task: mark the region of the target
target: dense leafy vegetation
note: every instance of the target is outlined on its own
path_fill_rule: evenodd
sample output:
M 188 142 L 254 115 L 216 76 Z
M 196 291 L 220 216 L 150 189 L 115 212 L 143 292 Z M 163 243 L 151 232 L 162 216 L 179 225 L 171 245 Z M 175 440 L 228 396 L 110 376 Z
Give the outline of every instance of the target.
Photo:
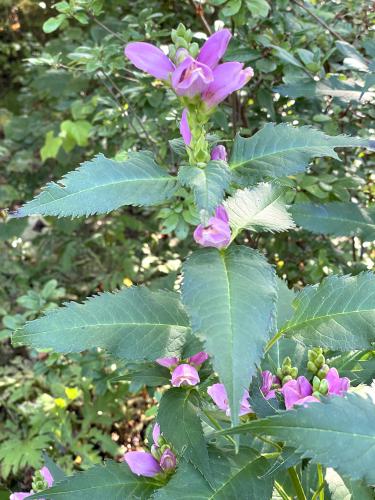
M 362 387 L 374 378 L 375 285 L 372 270 L 375 248 L 373 145 L 375 45 L 371 35 L 375 13 L 352 0 L 308 2 L 297 1 L 235 0 L 133 2 L 82 0 L 46 6 L 44 2 L 4 2 L 0 54 L 3 69 L 0 102 L 0 207 L 4 209 L 0 226 L 0 290 L 1 348 L 0 473 L 6 489 L 39 491 L 33 471 L 46 463 L 56 483 L 51 490 L 34 498 L 188 498 L 192 491 L 201 498 L 371 498 L 374 401 L 373 389 Z M 124 57 L 125 44 L 144 40 L 166 49 L 179 20 L 193 32 L 191 39 L 180 27 L 172 36 L 173 46 L 196 51 L 210 33 L 229 26 L 233 35 L 223 61 L 238 61 L 254 68 L 254 77 L 207 116 L 197 100 L 177 96 L 161 79 L 145 74 Z M 154 477 L 139 477 L 118 461 L 124 452 L 152 442 L 149 423 L 155 417 L 161 428 L 163 444 L 177 456 L 177 465 Z M 231 245 L 197 250 L 191 235 L 197 224 L 207 225 L 221 203 L 229 217 L 228 228 Z M 297 384 L 297 375 L 311 379 L 311 396 L 323 402 L 288 410 L 287 383 Z M 350 379 L 353 393 L 340 398 L 324 377 L 334 368 Z M 185 365 L 199 368 L 198 380 L 184 388 L 173 382 L 173 370 Z M 180 137 L 181 104 L 188 107 L 192 140 L 190 148 Z M 215 407 L 206 389 L 220 382 L 226 387 L 226 407 Z M 277 375 L 276 397 L 267 400 L 261 371 Z M 171 366 L 173 388 L 166 391 L 171 375 L 167 365 L 159 366 L 155 359 L 176 357 Z M 223 143 L 231 155 L 210 158 L 210 150 Z M 192 355 L 206 350 L 210 358 L 194 365 Z M 64 469 L 66 477 L 43 452 Z

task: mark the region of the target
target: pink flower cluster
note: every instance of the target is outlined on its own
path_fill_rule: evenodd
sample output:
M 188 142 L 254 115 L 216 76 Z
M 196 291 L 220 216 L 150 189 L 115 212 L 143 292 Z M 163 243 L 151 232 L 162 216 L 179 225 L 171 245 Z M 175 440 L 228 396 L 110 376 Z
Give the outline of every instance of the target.
M 191 56 L 186 49 L 180 48 L 176 54 L 176 65 L 158 48 L 151 44 L 143 42 L 132 42 L 127 44 L 125 48 L 125 55 L 137 68 L 150 74 L 156 78 L 170 82 L 175 93 L 179 96 L 190 98 L 200 95 L 202 100 L 208 109 L 213 108 L 233 92 L 243 87 L 253 75 L 252 68 L 243 68 L 243 63 L 235 62 L 218 63 L 227 49 L 231 36 L 229 29 L 223 29 L 210 36 L 201 49 L 196 59 Z
M 170 472 L 174 470 L 176 466 L 176 457 L 170 448 L 164 446 L 161 450 L 159 445 L 161 434 L 160 427 L 157 422 L 154 426 L 152 435 L 153 437 L 152 453 L 141 451 L 130 451 L 124 454 L 124 460 L 128 465 L 132 472 L 138 476 L 153 477 L 163 472 Z
M 180 363 L 180 359 L 176 357 L 170 357 L 160 358 L 155 361 L 159 364 L 171 370 L 171 384 L 175 387 L 179 387 L 185 385 L 193 386 L 198 384 L 200 381 L 198 370 L 203 363 L 208 359 L 208 354 L 204 352 L 200 352 L 188 358 L 186 363 Z
M 41 474 L 44 479 L 47 483 L 48 487 L 52 487 L 54 480 L 48 468 L 44 466 L 40 471 Z M 20 492 L 16 492 L 10 495 L 9 500 L 22 500 L 28 497 L 33 495 L 34 492 L 31 490 L 32 491 L 26 493 Z M 45 499 L 41 499 L 39 500 L 43 500 Z
M 280 380 L 269 371 L 262 371 L 262 382 L 261 391 L 266 400 L 276 397 L 276 391 L 283 395 L 286 409 L 288 410 L 297 405 L 305 405 L 309 403 L 319 403 L 320 401 L 317 397 L 313 396 L 313 387 L 305 376 L 301 376 L 296 379 L 291 380 L 284 384 L 282 388 Z M 328 386 L 328 394 L 342 396 L 347 392 L 350 386 L 350 380 L 346 377 L 340 378 L 336 368 L 330 368 L 325 378 Z M 219 409 L 226 412 L 229 417 L 230 412 L 227 394 L 224 384 L 218 383 L 208 387 L 207 391 Z M 253 412 L 248 400 L 250 394 L 245 389 L 241 402 L 239 415 L 242 416 Z

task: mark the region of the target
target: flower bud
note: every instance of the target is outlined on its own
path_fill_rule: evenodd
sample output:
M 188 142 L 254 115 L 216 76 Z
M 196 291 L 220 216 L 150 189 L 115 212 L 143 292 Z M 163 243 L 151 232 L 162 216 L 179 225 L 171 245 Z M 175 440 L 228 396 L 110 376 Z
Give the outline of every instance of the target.
M 321 382 L 319 378 L 316 376 L 314 376 L 313 381 L 313 389 L 314 391 L 318 391 L 319 393 L 320 386 L 320 382 Z
M 159 461 L 161 456 L 161 451 L 159 447 L 154 444 L 151 447 L 151 453 L 154 458 Z
M 175 470 L 176 464 L 176 457 L 169 447 L 163 453 L 160 460 L 160 466 L 162 470 L 166 472 Z
M 283 376 L 282 383 L 283 385 L 292 380 L 293 380 L 292 376 L 288 375 L 287 374 L 284 378 Z
M 292 367 L 291 370 L 290 375 L 291 375 L 293 379 L 297 378 L 298 374 L 298 368 L 296 367 Z
M 320 383 L 319 392 L 323 395 L 327 395 L 328 393 L 328 384 L 327 380 L 323 379 Z
M 311 362 L 315 362 L 317 355 L 315 351 L 313 350 L 308 350 L 308 360 Z
M 309 371 L 315 374 L 317 371 L 317 367 L 313 361 L 308 361 L 307 366 L 308 371 Z
M 185 36 L 187 30 L 183 23 L 179 23 L 179 24 L 176 30 L 175 30 L 178 36 L 183 37 Z
M 316 366 L 320 368 L 325 362 L 325 358 L 323 354 L 319 354 L 317 357 L 315 362 Z
M 196 58 L 198 54 L 200 49 L 198 43 L 194 42 L 190 44 L 189 51 L 190 55 L 195 59 Z
M 321 395 L 322 394 L 318 391 L 314 391 L 312 394 L 312 396 L 313 396 L 319 399 Z
M 283 368 L 284 366 L 287 367 L 285 366 L 291 367 L 291 360 L 289 356 L 288 356 L 284 358 L 283 363 Z
M 323 364 L 323 365 L 319 370 L 317 374 L 317 375 L 320 379 L 324 379 L 327 374 L 329 370 L 329 366 L 327 364 Z

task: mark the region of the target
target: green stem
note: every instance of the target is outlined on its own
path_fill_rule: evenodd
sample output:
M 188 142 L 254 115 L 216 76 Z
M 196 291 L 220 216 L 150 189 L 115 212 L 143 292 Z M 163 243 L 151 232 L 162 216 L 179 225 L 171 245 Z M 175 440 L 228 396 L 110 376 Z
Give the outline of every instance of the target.
M 292 467 L 288 469 L 288 471 L 290 476 L 296 493 L 297 495 L 297 499 L 300 500 L 307 500 L 299 477 L 294 467 Z
M 283 488 L 276 480 L 274 484 L 274 485 L 277 491 L 282 498 L 284 500 L 290 500 L 290 495 L 289 497 Z
M 314 496 L 316 498 L 317 498 L 319 494 L 319 500 L 324 500 L 324 478 L 323 469 L 321 464 L 317 464 L 318 480 L 318 488 Z
M 283 334 L 283 330 L 279 330 L 270 340 L 267 344 L 265 349 L 264 354 L 266 354 L 273 346 L 282 336 Z
M 208 419 L 217 430 L 223 430 L 223 429 L 217 421 L 217 420 L 212 417 L 209 413 L 203 410 L 203 412 L 206 416 Z M 236 441 L 230 436 L 225 436 L 235 447 L 236 448 L 237 446 Z

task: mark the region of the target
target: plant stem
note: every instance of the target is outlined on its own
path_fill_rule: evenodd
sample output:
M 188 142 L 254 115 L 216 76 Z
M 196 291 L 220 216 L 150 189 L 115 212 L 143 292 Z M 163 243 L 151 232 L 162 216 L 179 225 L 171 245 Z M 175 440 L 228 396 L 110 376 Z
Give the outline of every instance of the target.
M 264 354 L 266 354 L 273 346 L 282 336 L 283 334 L 283 330 L 279 330 L 270 340 L 267 344 L 265 349 Z
M 324 500 L 324 478 L 323 469 L 321 464 L 317 464 L 318 480 L 318 489 L 314 496 L 317 495 L 319 495 L 319 500 Z
M 297 495 L 297 499 L 300 500 L 307 500 L 299 477 L 294 467 L 292 467 L 288 469 L 288 471 L 290 476 L 296 493 Z
M 276 480 L 274 484 L 277 491 L 282 498 L 284 500 L 290 500 L 290 498 L 285 491 L 281 485 L 280 485 Z

